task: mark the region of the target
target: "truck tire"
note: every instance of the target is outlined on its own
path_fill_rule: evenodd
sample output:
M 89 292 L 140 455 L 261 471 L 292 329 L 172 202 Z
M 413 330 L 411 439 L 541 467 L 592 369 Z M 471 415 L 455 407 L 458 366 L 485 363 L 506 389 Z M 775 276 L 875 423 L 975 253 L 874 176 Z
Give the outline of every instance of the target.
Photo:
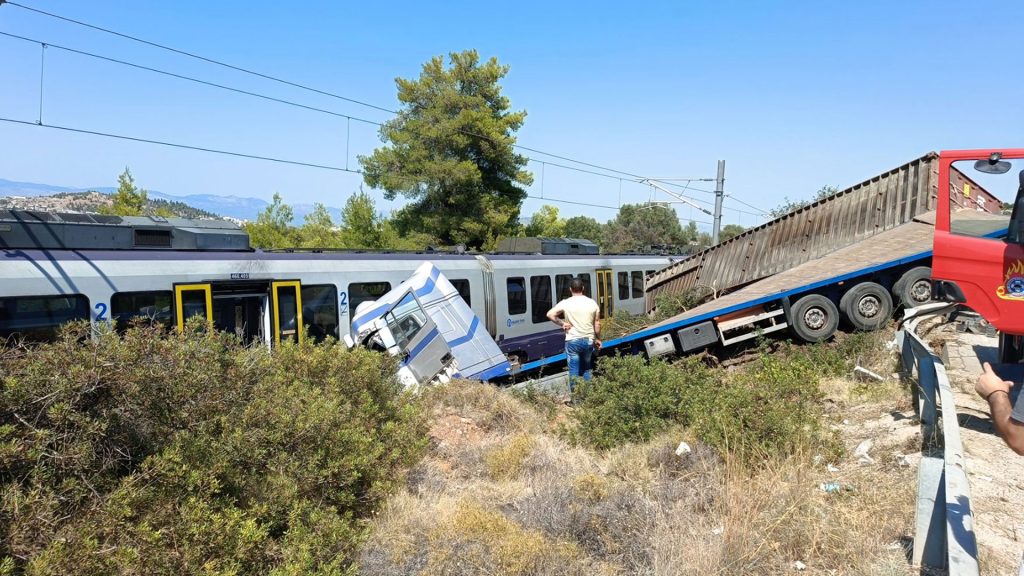
M 896 282 L 893 287 L 893 297 L 898 304 L 908 308 L 916 307 L 931 302 L 931 268 L 924 266 L 920 266 L 911 269 L 904 273 Z
M 821 342 L 833 336 L 838 326 L 839 320 L 839 312 L 834 303 L 827 297 L 816 294 L 812 294 L 801 297 L 790 309 L 790 325 L 793 333 L 799 338 L 809 343 Z
M 881 327 L 891 318 L 893 311 L 892 297 L 884 287 L 874 282 L 862 282 L 849 290 L 841 298 L 839 308 L 844 318 L 853 328 L 863 331 L 873 331 Z
M 1024 337 L 998 332 L 998 359 L 1000 363 L 1017 364 L 1024 358 Z

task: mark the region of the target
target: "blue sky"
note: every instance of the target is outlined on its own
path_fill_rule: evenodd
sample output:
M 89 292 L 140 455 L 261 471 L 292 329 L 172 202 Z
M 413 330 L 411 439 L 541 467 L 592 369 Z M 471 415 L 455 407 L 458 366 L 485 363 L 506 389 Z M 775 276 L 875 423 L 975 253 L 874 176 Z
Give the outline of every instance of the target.
M 424 60 L 471 47 L 512 67 L 502 86 L 515 107 L 530 114 L 518 136 L 522 145 L 636 174 L 657 177 L 713 177 L 718 158 L 727 162 L 725 223 L 755 224 L 762 221 L 736 199 L 767 210 L 790 198 L 807 198 L 823 185 L 849 186 L 935 149 L 1024 146 L 1024 76 L 1018 67 L 1024 6 L 1000 2 L 989 11 L 948 2 L 519 2 L 515 3 L 425 2 L 102 1 L 14 1 L 388 108 L 396 108 L 394 77 L 416 77 Z M 42 121 L 46 123 L 358 169 L 357 157 L 380 145 L 375 127 L 269 103 L 51 49 L 46 52 Z M 361 184 L 360 176 L 151 146 L 0 122 L 0 178 L 73 186 L 116 185 L 116 175 L 128 164 L 142 186 L 175 195 L 206 193 L 270 198 L 275 191 L 292 203 L 319 202 L 339 207 Z M 10 6 L 0 6 L 0 30 L 378 121 L 390 118 L 386 113 L 261 80 Z M 530 194 L 608 205 L 668 198 L 644 185 L 531 163 L 536 180 Z M 36 121 L 39 113 L 40 47 L 0 36 L 0 117 Z M 614 216 L 614 210 L 557 204 L 563 216 L 585 214 L 603 221 Z M 682 205 L 681 218 L 711 219 Z M 527 216 L 544 202 L 530 198 L 522 208 Z M 708 193 L 692 192 L 696 200 L 711 201 Z

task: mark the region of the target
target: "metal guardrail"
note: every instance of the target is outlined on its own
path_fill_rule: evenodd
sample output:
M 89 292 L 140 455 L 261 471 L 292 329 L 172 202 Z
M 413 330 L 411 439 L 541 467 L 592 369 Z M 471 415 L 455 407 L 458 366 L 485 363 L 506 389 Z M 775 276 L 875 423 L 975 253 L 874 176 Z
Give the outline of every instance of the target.
M 942 361 L 915 332 L 922 321 L 952 311 L 953 305 L 934 304 L 908 310 L 895 340 L 900 349 L 905 377 L 916 378 L 915 406 L 920 417 L 922 437 L 922 459 L 919 467 L 915 530 L 912 562 L 924 570 L 944 570 L 951 576 L 970 576 L 979 574 L 978 551 L 973 524 L 970 490 L 964 464 L 964 455 L 953 393 Z

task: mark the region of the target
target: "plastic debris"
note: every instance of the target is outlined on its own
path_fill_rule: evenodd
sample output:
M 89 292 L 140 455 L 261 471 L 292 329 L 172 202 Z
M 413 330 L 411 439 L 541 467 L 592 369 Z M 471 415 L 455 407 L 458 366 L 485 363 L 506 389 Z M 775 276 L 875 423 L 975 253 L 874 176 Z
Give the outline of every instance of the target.
M 834 481 L 822 483 L 818 486 L 821 490 L 827 493 L 838 493 L 842 488 L 841 483 Z
M 878 374 L 872 371 L 858 365 L 859 366 L 855 366 L 854 371 L 855 375 L 865 379 L 869 379 L 874 380 L 880 382 L 884 381 L 884 378 Z
M 832 464 L 827 464 L 826 469 L 827 471 L 831 473 L 835 473 L 840 471 L 840 468 Z
M 801 561 L 797 560 L 793 562 L 793 568 L 798 571 L 803 571 L 807 568 L 806 564 Z
M 874 459 L 868 453 L 873 444 L 871 440 L 867 439 L 858 444 L 854 452 L 854 456 L 857 457 L 859 462 L 863 464 L 870 464 L 874 463 Z
M 713 529 L 711 530 L 712 534 L 716 535 L 720 535 L 724 533 L 724 527 L 720 526 Z
M 898 466 L 903 467 L 910 467 L 910 462 L 906 455 L 901 454 L 896 457 L 896 462 Z
M 683 456 L 692 452 L 692 449 L 689 444 L 684 441 L 679 444 L 679 445 L 675 451 L 676 456 Z

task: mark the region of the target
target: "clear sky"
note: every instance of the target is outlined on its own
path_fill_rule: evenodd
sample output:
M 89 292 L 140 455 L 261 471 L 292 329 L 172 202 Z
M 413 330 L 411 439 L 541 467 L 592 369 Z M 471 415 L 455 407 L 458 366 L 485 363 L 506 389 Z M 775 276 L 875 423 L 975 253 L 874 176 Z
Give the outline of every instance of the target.
M 421 64 L 432 56 L 473 47 L 512 67 L 502 86 L 515 108 L 529 111 L 519 144 L 647 177 L 714 177 L 717 159 L 727 161 L 725 223 L 755 224 L 762 221 L 737 199 L 766 210 L 789 198 L 807 198 L 823 185 L 849 186 L 936 149 L 1024 146 L 1024 72 L 1019 67 L 1024 5 L 1010 2 L 972 6 L 951 2 L 515 2 L 322 2 L 97 0 L 93 2 L 14 0 L 24 4 L 388 108 L 397 107 L 394 78 L 418 76 Z M 357 169 L 356 156 L 377 147 L 376 127 L 229 93 L 49 48 L 46 52 L 42 118 L 45 123 Z M 0 122 L 0 178 L 70 186 L 113 186 L 122 167 L 129 165 L 141 186 L 176 195 L 203 193 L 269 198 L 276 191 L 291 203 L 321 202 L 338 207 L 360 186 L 361 176 L 159 147 Z M 126 60 L 376 121 L 389 119 L 387 113 L 254 78 L 7 5 L 0 6 L 0 31 Z M 640 184 L 530 163 L 536 179 L 530 194 L 606 205 L 668 198 Z M 39 116 L 40 46 L 0 36 L 0 117 L 36 122 Z M 614 209 L 556 204 L 564 216 L 585 214 L 603 221 L 614 216 Z M 702 213 L 679 206 L 682 219 L 711 220 Z M 528 216 L 544 202 L 529 198 L 522 209 Z M 711 201 L 709 193 L 692 192 L 696 200 Z

